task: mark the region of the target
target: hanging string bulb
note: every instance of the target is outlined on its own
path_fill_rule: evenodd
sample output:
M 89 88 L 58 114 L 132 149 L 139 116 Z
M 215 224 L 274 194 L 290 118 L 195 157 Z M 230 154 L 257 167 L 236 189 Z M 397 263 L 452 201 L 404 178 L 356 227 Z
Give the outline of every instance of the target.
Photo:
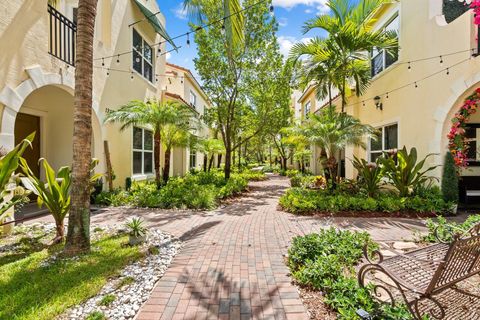
M 389 92 L 386 93 L 386 97 L 388 100 L 389 96 Z
M 131 75 L 130 79 L 132 82 L 134 78 L 133 71 L 131 71 Z
M 155 82 L 158 82 L 158 77 L 156 75 Z
M 449 68 L 446 69 L 446 74 L 449 75 L 450 73 Z
M 190 47 L 190 41 L 189 34 L 191 33 L 187 32 L 187 38 L 186 43 L 187 47 Z
M 415 82 L 415 88 L 418 88 L 417 82 Z
M 181 80 L 182 85 L 184 82 L 184 77 L 182 75 Z
M 161 47 L 159 46 L 157 50 L 157 56 L 158 58 L 161 54 Z
M 102 67 L 105 66 L 104 58 L 102 58 Z
M 441 55 L 440 56 L 440 64 L 443 64 L 443 59 Z
M 409 60 L 408 65 L 408 69 L 407 67 L 408 71 L 411 71 L 411 63 Z
M 117 55 L 117 60 L 116 61 L 118 65 L 120 62 L 120 55 Z
M 365 101 L 362 101 L 363 107 L 365 107 Z
M 106 75 L 109 76 L 110 74 L 109 69 L 107 69 Z

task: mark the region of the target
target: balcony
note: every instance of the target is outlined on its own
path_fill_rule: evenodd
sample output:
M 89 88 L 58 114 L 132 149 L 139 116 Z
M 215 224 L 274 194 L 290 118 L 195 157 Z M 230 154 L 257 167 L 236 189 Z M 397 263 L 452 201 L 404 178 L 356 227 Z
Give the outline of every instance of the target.
M 49 54 L 70 65 L 75 67 L 76 39 L 77 27 L 75 23 L 70 20 L 53 7 L 48 4 L 49 22 Z

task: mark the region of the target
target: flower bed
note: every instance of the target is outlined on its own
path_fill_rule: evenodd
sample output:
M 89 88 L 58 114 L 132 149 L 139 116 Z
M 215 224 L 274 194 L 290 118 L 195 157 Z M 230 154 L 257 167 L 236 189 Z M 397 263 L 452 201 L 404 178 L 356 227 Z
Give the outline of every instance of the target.
M 116 190 L 112 192 L 103 192 L 98 195 L 95 200 L 96 204 L 116 206 L 152 207 L 169 209 L 174 208 L 181 209 L 185 208 L 194 209 L 211 209 L 216 207 L 220 200 L 237 195 L 246 190 L 248 185 L 248 181 L 256 181 L 266 179 L 265 173 L 259 172 L 246 171 L 241 173 L 233 173 L 229 180 L 225 180 L 222 172 L 217 171 L 208 173 L 202 172 L 194 174 L 189 174 L 184 177 L 179 177 L 171 178 L 165 186 L 158 188 L 155 183 L 151 182 L 134 183 L 129 191 L 121 190 Z

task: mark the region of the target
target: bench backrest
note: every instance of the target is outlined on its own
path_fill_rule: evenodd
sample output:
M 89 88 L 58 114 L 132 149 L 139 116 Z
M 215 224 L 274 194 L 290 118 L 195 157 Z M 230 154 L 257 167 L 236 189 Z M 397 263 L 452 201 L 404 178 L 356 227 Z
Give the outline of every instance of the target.
M 469 233 L 470 237 L 458 239 L 452 242 L 444 260 L 436 271 L 426 292 L 430 293 L 449 287 L 458 282 L 474 275 L 480 272 L 480 235 L 478 232 Z M 476 225 L 477 230 L 480 225 Z

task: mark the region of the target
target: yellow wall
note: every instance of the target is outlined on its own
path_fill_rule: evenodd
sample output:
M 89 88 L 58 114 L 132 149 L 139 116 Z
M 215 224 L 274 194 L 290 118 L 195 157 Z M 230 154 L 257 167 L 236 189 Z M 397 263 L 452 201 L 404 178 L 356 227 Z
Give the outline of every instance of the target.
M 59 150 L 58 145 L 66 145 L 66 140 L 70 141 L 73 122 L 71 115 L 71 101 L 74 88 L 74 68 L 48 54 L 49 32 L 49 18 L 46 1 L 30 0 L 0 2 L 0 83 L 0 103 L 1 111 L 0 144 L 8 148 L 13 146 L 13 130 L 16 113 L 31 109 L 46 112 L 48 116 L 48 136 L 46 150 L 54 150 L 54 156 L 51 151 L 46 151 L 46 156 L 53 159 L 55 165 L 71 161 L 71 150 L 65 146 Z M 103 139 L 109 141 L 113 169 L 117 177 L 114 185 L 123 186 L 126 178 L 132 175 L 132 129 L 120 133 L 118 125 L 101 125 L 106 108 L 114 109 L 132 100 L 145 100 L 152 97 L 160 98 L 161 94 L 160 88 L 164 85 L 165 77 L 160 77 L 151 83 L 135 72 L 133 82 L 128 71 L 133 71 L 131 54 L 120 56 L 120 63 L 116 63 L 117 57 L 104 59 L 105 68 L 121 69 L 128 72 L 119 72 L 111 71 L 108 77 L 100 59 L 94 61 L 93 91 L 94 129 L 99 132 L 95 138 L 95 154 L 101 161 L 99 171 L 104 171 Z M 133 1 L 100 0 L 98 4 L 94 48 L 94 58 L 119 54 L 132 49 L 132 27 L 127 26 L 134 21 L 145 19 Z M 136 29 L 151 45 L 163 40 L 146 21 L 134 25 Z M 58 10 L 71 19 L 72 9 L 78 1 L 72 0 L 59 1 Z M 156 65 L 154 72 L 158 74 L 165 74 L 165 54 L 153 59 Z M 156 1 L 143 0 L 143 4 L 153 12 L 159 11 Z M 69 101 L 62 110 L 60 104 L 66 98 L 67 91 Z M 165 17 L 160 13 L 157 17 L 165 24 Z M 161 50 L 165 53 L 165 43 Z M 63 91 L 52 86 L 62 87 Z M 52 122 L 58 127 L 53 128 Z

